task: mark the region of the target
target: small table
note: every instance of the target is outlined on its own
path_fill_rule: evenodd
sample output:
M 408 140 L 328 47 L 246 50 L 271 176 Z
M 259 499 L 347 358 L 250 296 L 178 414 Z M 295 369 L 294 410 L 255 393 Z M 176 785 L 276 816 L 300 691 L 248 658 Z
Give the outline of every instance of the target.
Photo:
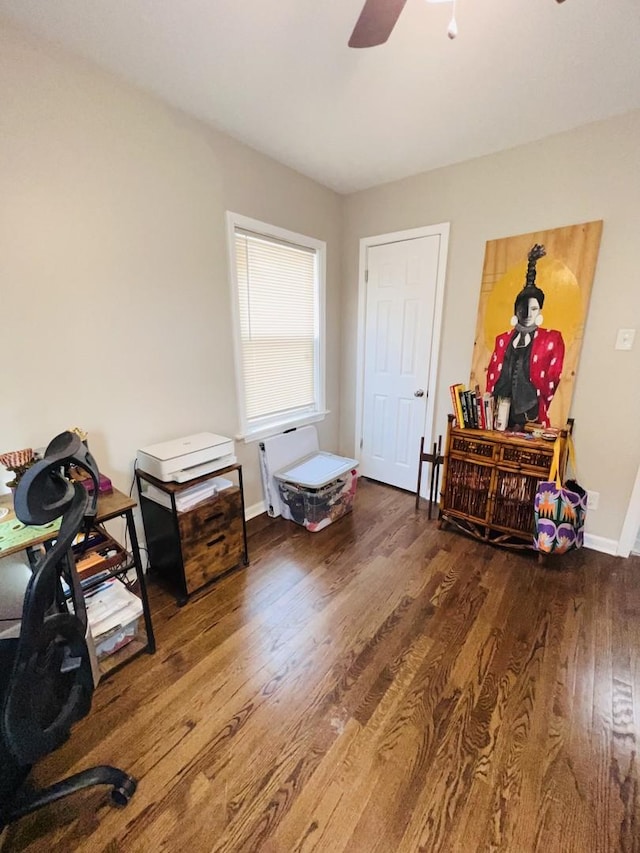
M 95 524 L 100 524 L 124 515 L 131 544 L 131 556 L 142 603 L 146 635 L 146 645 L 138 643 L 130 649 L 126 646 L 120 651 L 100 662 L 100 670 L 104 676 L 113 671 L 139 652 L 145 651 L 152 655 L 156 649 L 145 577 L 143 572 L 133 514 L 133 510 L 137 504 L 132 498 L 114 488 L 112 492 L 98 496 Z M 0 558 L 22 551 L 27 551 L 33 566 L 33 550 L 39 545 L 45 545 L 56 537 L 60 524 L 59 518 L 44 526 L 30 526 L 22 524 L 14 513 L 12 495 L 1 495 L 0 500 L 0 508 L 7 508 L 8 512 L 0 521 Z M 113 569 L 113 575 L 122 574 L 123 569 Z

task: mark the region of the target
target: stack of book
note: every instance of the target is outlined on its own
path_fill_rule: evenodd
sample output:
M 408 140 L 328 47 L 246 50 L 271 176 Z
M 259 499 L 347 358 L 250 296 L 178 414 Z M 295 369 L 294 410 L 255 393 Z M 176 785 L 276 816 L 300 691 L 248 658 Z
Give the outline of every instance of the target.
M 94 528 L 90 532 L 86 541 L 84 532 L 79 533 L 73 545 L 76 568 L 83 589 L 93 585 L 113 575 L 114 571 L 125 566 L 129 558 L 127 552 L 107 534 L 105 530 Z
M 493 395 L 486 393 L 482 394 L 477 384 L 474 390 L 466 389 L 465 385 L 460 382 L 450 386 L 450 391 L 454 414 L 457 425 L 462 428 L 483 429 L 490 430 L 494 429 L 495 412 Z

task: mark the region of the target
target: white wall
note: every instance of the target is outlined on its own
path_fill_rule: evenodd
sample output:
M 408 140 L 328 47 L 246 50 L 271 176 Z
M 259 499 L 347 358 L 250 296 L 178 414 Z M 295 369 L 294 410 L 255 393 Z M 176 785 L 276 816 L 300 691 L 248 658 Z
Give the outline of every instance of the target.
M 0 312 L 2 318 L 0 408 L 0 451 L 43 446 L 56 432 L 77 425 L 89 431 L 89 444 L 102 470 L 122 489 L 129 490 L 136 448 L 204 429 L 234 436 L 238 427 L 234 378 L 224 211 L 228 209 L 327 241 L 327 404 L 332 413 L 320 427 L 322 446 L 338 449 L 341 199 L 334 193 L 96 69 L 6 24 L 0 24 Z M 256 444 L 238 444 L 238 455 L 244 467 L 247 505 L 262 501 Z
M 640 297 L 638 236 L 640 232 L 640 111 L 535 143 L 350 195 L 345 201 L 344 278 L 342 309 L 344 317 L 340 435 L 342 452 L 354 451 L 356 342 L 359 238 L 446 221 L 451 223 L 439 384 L 437 391 L 437 430 L 444 435 L 449 404 L 448 385 L 469 377 L 485 245 L 488 240 L 599 219 L 605 222 L 571 413 L 576 418 L 576 442 L 581 478 L 588 489 L 600 492 L 600 509 L 589 514 L 587 529 L 591 535 L 618 540 L 640 460 L 640 395 L 636 391 L 640 369 L 640 339 L 631 353 L 613 350 L 618 327 L 640 327 Z

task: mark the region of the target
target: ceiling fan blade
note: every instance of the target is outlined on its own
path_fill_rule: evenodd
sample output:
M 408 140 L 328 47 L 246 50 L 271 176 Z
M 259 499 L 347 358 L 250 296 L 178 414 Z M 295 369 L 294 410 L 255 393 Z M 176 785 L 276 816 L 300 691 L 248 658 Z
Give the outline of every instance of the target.
M 407 0 L 366 0 L 348 43 L 349 47 L 358 48 L 370 47 L 382 44 L 387 41 Z

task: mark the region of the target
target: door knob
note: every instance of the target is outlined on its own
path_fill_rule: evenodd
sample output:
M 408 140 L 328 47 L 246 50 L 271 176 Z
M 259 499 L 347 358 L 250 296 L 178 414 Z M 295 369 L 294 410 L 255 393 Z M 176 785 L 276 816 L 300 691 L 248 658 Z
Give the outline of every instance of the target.
M 414 396 L 417 397 L 423 397 L 425 393 L 423 389 L 419 389 L 414 392 Z

